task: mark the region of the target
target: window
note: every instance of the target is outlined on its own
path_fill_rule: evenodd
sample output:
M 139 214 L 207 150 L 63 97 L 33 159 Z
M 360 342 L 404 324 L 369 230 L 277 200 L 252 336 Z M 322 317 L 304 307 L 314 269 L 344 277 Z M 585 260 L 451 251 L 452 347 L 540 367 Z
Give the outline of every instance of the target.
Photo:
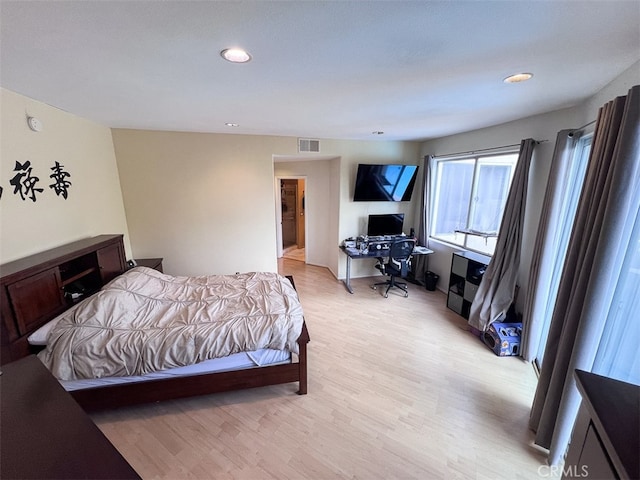
M 432 211 L 431 237 L 443 241 L 492 256 L 495 248 L 497 236 L 518 157 L 518 152 L 477 156 L 435 159 L 433 166 Z

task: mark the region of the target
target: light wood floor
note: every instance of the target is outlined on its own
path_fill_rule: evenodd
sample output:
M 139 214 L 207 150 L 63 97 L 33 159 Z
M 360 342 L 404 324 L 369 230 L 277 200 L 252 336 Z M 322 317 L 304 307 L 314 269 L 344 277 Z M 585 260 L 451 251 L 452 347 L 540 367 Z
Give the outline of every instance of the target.
M 298 248 L 294 246 L 284 250 L 283 255 L 286 259 L 302 261 L 303 263 L 305 260 L 305 248 Z
M 516 358 L 498 358 L 467 330 L 465 320 L 445 308 L 446 295 L 410 285 L 409 298 L 392 294 L 386 299 L 368 286 L 374 279 L 353 279 L 355 293 L 351 296 L 327 270 L 284 258 L 280 264 L 280 272 L 294 275 L 311 338 L 309 346 L 309 395 L 297 396 L 295 383 L 128 408 L 91 415 L 100 428 L 143 478 L 262 479 L 538 479 L 549 476 L 543 454 L 532 445 L 533 434 L 526 428 L 536 380 L 531 366 Z

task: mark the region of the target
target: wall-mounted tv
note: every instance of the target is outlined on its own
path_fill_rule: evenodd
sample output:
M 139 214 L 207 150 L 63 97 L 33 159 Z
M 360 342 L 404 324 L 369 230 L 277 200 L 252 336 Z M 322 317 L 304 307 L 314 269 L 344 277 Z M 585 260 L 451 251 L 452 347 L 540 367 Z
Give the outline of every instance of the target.
M 417 174 L 418 166 L 395 164 L 359 164 L 357 172 L 354 193 L 354 201 L 410 201 Z
M 396 214 L 372 214 L 368 216 L 367 236 L 401 235 L 403 232 L 404 213 L 398 213 Z

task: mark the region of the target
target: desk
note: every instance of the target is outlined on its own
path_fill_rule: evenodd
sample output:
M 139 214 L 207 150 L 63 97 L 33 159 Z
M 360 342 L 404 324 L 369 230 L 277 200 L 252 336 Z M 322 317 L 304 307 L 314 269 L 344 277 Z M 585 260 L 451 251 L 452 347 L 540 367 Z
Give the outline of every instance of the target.
M 71 396 L 50 373 L 37 357 L 32 355 L 2 366 L 0 378 L 1 400 L 0 416 L 2 431 L 0 438 L 0 478 L 111 479 L 140 479 L 137 474 Z
M 341 245 L 340 249 L 347 255 L 346 277 L 343 282 L 348 292 L 353 294 L 353 290 L 350 283 L 350 279 L 351 259 L 377 258 L 383 258 L 388 257 L 389 249 L 374 250 L 362 252 L 356 248 L 347 248 Z M 412 255 L 425 255 L 433 253 L 433 251 L 425 247 L 416 246 L 413 251 Z

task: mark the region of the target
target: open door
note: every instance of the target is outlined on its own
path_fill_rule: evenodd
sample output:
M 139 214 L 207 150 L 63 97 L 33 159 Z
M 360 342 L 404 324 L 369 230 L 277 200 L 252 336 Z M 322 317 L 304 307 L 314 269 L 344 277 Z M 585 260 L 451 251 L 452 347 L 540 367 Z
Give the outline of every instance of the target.
M 306 187 L 304 178 L 278 178 L 277 181 L 279 185 L 277 198 L 278 196 L 278 257 L 286 256 L 286 257 L 304 261 L 306 260 L 305 246 L 306 242 L 305 193 Z
M 297 248 L 297 241 L 298 231 L 297 227 L 298 193 L 298 182 L 294 179 L 283 179 L 281 182 L 281 199 L 282 231 L 282 245 L 283 251 L 293 248 Z

